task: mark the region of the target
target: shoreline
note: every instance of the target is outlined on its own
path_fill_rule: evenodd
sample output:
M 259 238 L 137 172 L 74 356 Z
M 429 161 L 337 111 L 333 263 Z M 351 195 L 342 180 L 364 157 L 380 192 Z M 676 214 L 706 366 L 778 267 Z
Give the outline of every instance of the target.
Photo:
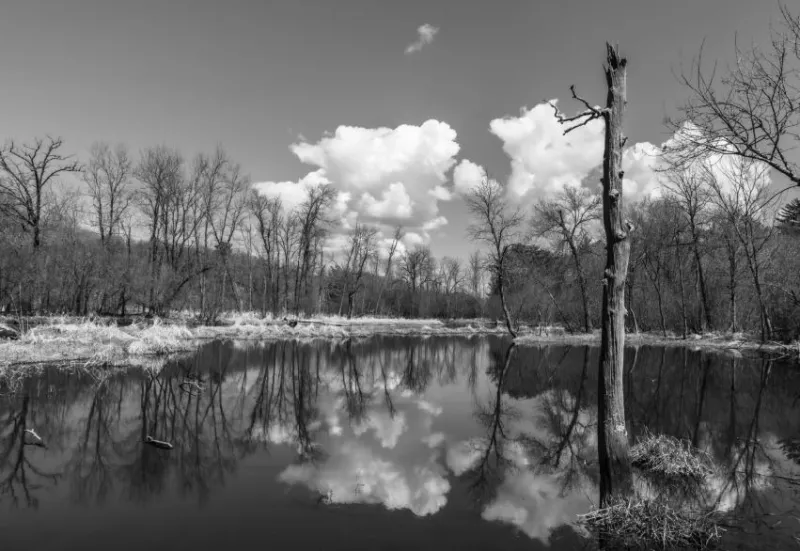
M 450 320 L 383 318 L 340 318 L 331 316 L 298 320 L 294 328 L 282 320 L 260 318 L 254 315 L 222 317 L 221 323 L 214 325 L 196 325 L 186 316 L 167 319 L 133 319 L 119 325 L 114 318 L 98 318 L 94 319 L 59 317 L 22 318 L 23 331 L 16 339 L 0 338 L 0 377 L 7 370 L 15 371 L 52 365 L 66 367 L 99 368 L 117 368 L 149 366 L 153 369 L 173 355 L 191 353 L 204 344 L 216 340 L 251 340 L 270 341 L 304 339 L 341 339 L 353 337 L 388 336 L 443 336 L 508 335 L 504 325 L 487 320 Z M 742 350 L 800 356 L 799 344 L 762 343 L 747 334 L 723 334 L 691 335 L 687 339 L 650 333 L 626 334 L 626 347 L 651 346 L 682 347 L 693 350 L 710 350 L 741 355 Z M 524 328 L 514 341 L 521 346 L 566 345 L 598 345 L 601 332 L 570 334 L 559 328 Z M 9 322 L 15 320 L 0 318 L 0 334 L 18 331 Z

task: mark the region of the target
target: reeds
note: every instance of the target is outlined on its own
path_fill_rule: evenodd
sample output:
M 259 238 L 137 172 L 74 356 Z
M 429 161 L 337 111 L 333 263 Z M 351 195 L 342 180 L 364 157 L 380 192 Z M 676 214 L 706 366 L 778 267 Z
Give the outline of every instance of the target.
M 717 514 L 713 512 L 699 512 L 673 507 L 663 500 L 653 501 L 629 499 L 617 501 L 606 507 L 597 509 L 578 517 L 578 522 L 594 535 L 603 541 L 608 549 L 643 549 L 652 550 L 691 549 L 702 550 L 715 548 L 720 540 L 724 529 L 720 527 Z
M 630 451 L 631 464 L 660 489 L 672 493 L 681 493 L 696 492 L 707 478 L 713 474 L 712 461 L 707 454 L 693 447 L 690 442 L 665 435 L 657 435 L 647 432 Z

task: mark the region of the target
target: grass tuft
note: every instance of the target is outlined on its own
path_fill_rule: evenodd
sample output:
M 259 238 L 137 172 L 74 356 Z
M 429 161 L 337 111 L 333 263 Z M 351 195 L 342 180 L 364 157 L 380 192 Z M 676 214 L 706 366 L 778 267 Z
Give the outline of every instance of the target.
M 609 549 L 641 549 L 656 550 L 679 549 L 712 549 L 717 546 L 724 531 L 719 524 L 719 514 L 712 512 L 696 512 L 674 508 L 662 500 L 651 501 L 627 499 L 617 501 L 604 508 L 599 508 L 578 517 L 578 522 L 596 537 L 601 538 Z
M 682 440 L 666 435 L 657 435 L 647 432 L 630 451 L 631 464 L 660 488 L 676 492 L 696 490 L 707 478 L 713 474 L 712 461 L 708 455 L 692 446 L 690 442 Z

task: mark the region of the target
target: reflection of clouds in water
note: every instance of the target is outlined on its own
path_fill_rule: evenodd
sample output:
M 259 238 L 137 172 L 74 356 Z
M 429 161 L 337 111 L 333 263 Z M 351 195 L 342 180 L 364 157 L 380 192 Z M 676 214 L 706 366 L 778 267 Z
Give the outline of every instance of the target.
M 288 427 L 282 424 L 275 423 L 267 427 L 259 426 L 254 427 L 251 433 L 251 438 L 256 441 L 275 444 L 284 444 L 296 442 L 297 434 L 295 427 Z
M 445 440 L 445 436 L 442 432 L 438 432 L 422 437 L 421 441 L 429 447 L 431 448 L 435 448 L 442 444 Z
M 440 510 L 447 503 L 446 495 L 450 488 L 443 469 L 439 466 L 433 455 L 421 465 L 413 467 L 404 467 L 393 461 L 379 457 L 366 446 L 351 442 L 339 446 L 324 463 L 318 467 L 308 463 L 290 466 L 279 475 L 279 481 L 291 484 L 300 483 L 323 494 L 332 491 L 332 503 L 361 503 L 382 504 L 389 509 L 407 509 L 420 516 L 432 514 Z
M 403 412 L 399 412 L 393 417 L 386 411 L 381 410 L 371 412 L 363 421 L 353 427 L 353 433 L 359 436 L 365 433 L 368 429 L 373 429 L 376 437 L 384 448 L 394 448 L 399 438 L 407 428 L 406 417 Z
M 446 455 L 447 466 L 457 477 L 477 466 L 486 452 L 488 441 L 484 438 L 473 438 L 449 446 Z M 516 467 L 528 467 L 530 461 L 522 445 L 516 441 L 504 442 L 502 453 L 503 457 Z
M 480 459 L 486 445 L 482 439 L 478 438 L 465 441 L 451 445 L 447 448 L 446 459 L 447 466 L 457 477 L 474 467 Z
M 523 470 L 514 470 L 506 473 L 503 481 L 497 490 L 496 497 L 483 509 L 482 518 L 491 521 L 498 521 L 513 524 L 530 537 L 547 543 L 553 530 L 561 526 L 571 523 L 577 515 L 588 511 L 588 503 L 582 495 L 572 493 L 562 496 L 559 482 L 551 474 L 536 474 Z
M 764 457 L 756 457 L 751 468 L 748 464 L 748 455 L 752 451 L 745 449 L 744 444 L 738 444 L 730 456 L 730 464 L 734 465 L 739 460 L 736 472 L 723 471 L 722 473 L 717 470 L 706 481 L 706 489 L 717 510 L 724 513 L 732 511 L 743 503 L 749 492 L 765 490 L 771 486 L 771 477 L 774 473 L 769 459 Z M 748 472 L 752 467 L 752 471 L 748 477 Z M 765 450 L 770 449 L 766 443 Z
M 390 509 L 407 509 L 420 516 L 434 514 L 446 504 L 446 496 L 450 489 L 446 470 L 437 460 L 438 454 L 436 448 L 446 439 L 443 433 L 431 433 L 434 416 L 441 413 L 441 409 L 431 403 L 413 398 L 409 400 L 401 399 L 396 402 L 394 415 L 378 404 L 369 404 L 362 419 L 352 425 L 352 431 L 343 431 L 339 423 L 339 413 L 344 405 L 344 398 L 320 399 L 319 411 L 330 433 L 341 437 L 326 439 L 326 460 L 314 464 L 306 463 L 290 466 L 281 473 L 278 480 L 290 484 L 302 484 L 312 490 L 327 495 L 331 490 L 333 503 L 360 503 L 381 504 Z M 394 451 L 401 441 L 402 454 Z
M 425 400 L 420 399 L 418 403 L 418 407 L 422 410 L 429 413 L 434 416 L 438 416 L 443 412 L 443 408 L 441 406 L 437 406 Z
M 320 410 L 324 411 L 325 421 L 328 426 L 328 433 L 334 436 L 342 435 L 342 429 L 338 411 L 339 412 L 344 404 L 344 398 L 340 396 L 336 398 L 331 402 L 328 401 L 320 402 Z

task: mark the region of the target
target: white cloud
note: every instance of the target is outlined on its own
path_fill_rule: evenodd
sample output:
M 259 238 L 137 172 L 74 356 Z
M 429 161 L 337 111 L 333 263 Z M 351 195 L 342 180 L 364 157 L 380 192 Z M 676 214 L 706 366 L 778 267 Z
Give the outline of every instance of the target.
M 426 228 L 439 227 L 447 221 L 439 213 L 439 202 L 450 200 L 452 195 L 447 186 L 449 173 L 455 163 L 460 148 L 456 133 L 448 124 L 435 120 L 428 120 L 420 125 L 403 124 L 394 128 L 368 128 L 349 126 L 339 126 L 334 133 L 325 135 L 315 143 L 303 140 L 290 146 L 291 151 L 303 162 L 315 168 L 297 182 L 260 182 L 253 187 L 272 197 L 281 197 L 287 206 L 298 206 L 304 199 L 307 188 L 318 183 L 331 183 L 339 193 L 329 216 L 335 221 L 334 232 L 343 233 L 352 228 L 357 221 L 377 226 L 382 232 L 379 238 L 389 238 L 393 225 L 400 223 L 424 243 L 429 239 Z M 415 241 L 415 236 L 407 237 L 406 242 Z
M 406 55 L 420 51 L 425 45 L 432 43 L 436 35 L 439 31 L 439 28 L 427 23 L 418 27 L 417 32 L 418 36 L 417 40 L 408 45 L 405 50 Z
M 510 159 L 511 171 L 507 189 L 514 198 L 527 202 L 554 195 L 568 186 L 586 185 L 593 189 L 599 187 L 604 146 L 604 123 L 597 119 L 565 135 L 563 125 L 556 119 L 553 108 L 547 103 L 542 103 L 531 109 L 523 109 L 518 117 L 512 116 L 491 120 L 490 131 L 502 141 L 503 149 Z M 623 185 L 629 201 L 658 196 L 659 192 L 659 176 L 655 171 L 658 161 L 659 148 L 648 142 L 642 142 L 627 148 L 623 154 L 623 167 L 625 174 Z M 461 162 L 465 167 L 462 174 L 454 176 L 456 186 L 467 188 L 479 176 L 475 166 L 464 165 L 466 161 Z
M 448 222 L 447 218 L 443 216 L 440 216 L 424 224 L 423 228 L 426 232 L 435 230 L 447 224 Z
M 453 178 L 455 190 L 463 194 L 468 193 L 486 178 L 486 172 L 483 167 L 464 158 L 455 168 L 453 172 Z
M 297 182 L 288 181 L 278 182 L 267 181 L 255 183 L 253 186 L 260 193 L 272 199 L 281 199 L 285 212 L 290 212 L 300 206 L 307 198 L 308 190 L 315 185 L 330 183 L 321 169 L 309 173 Z
M 389 184 L 389 188 L 381 191 L 381 200 L 376 200 L 369 192 L 364 192 L 361 198 L 361 209 L 369 215 L 377 219 L 407 219 L 411 217 L 412 213 L 413 202 L 406 191 L 404 184 L 400 182 Z
M 549 195 L 560 191 L 567 185 L 579 185 L 585 176 L 602 161 L 604 142 L 604 130 L 602 121 L 593 121 L 565 136 L 563 126 L 558 122 L 550 105 L 542 103 L 529 110 L 524 108 L 518 117 L 508 117 L 491 120 L 490 131 L 503 142 L 503 149 L 511 161 L 511 174 L 508 184 L 509 192 L 518 197 Z

